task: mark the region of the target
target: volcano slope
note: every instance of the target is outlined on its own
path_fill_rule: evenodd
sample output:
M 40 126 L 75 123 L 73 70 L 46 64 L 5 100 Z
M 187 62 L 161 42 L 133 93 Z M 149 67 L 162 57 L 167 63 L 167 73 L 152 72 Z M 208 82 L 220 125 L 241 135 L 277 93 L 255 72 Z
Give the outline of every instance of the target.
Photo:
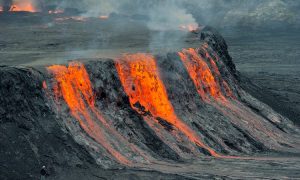
M 135 54 L 126 54 L 116 59 L 97 59 L 83 62 L 75 61 L 62 65 L 54 65 L 43 68 L 0 66 L 0 117 L 1 121 L 0 179 L 38 179 L 40 167 L 45 164 L 49 172 L 49 179 L 147 179 L 155 177 L 159 179 L 264 178 L 299 178 L 299 136 L 300 131 L 290 120 L 275 112 L 268 106 L 253 97 L 240 87 L 240 78 L 228 53 L 225 41 L 219 34 L 210 28 L 206 28 L 199 33 L 199 47 L 184 49 L 179 52 L 157 55 L 139 53 Z

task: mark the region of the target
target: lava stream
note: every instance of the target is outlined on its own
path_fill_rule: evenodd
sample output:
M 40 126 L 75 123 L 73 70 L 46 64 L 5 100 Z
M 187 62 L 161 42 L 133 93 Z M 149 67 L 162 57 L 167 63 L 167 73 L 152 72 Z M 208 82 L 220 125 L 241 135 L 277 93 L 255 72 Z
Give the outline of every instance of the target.
M 276 130 L 278 133 L 273 132 L 272 126 L 266 126 L 261 122 L 265 121 L 250 110 L 250 109 L 237 100 L 227 82 L 222 79 L 221 75 L 216 63 L 212 57 L 207 51 L 207 46 L 203 46 L 202 49 L 205 53 L 205 57 L 208 61 L 210 63 L 211 69 L 201 55 L 197 53 L 197 49 L 185 49 L 181 52 L 178 53 L 189 74 L 190 78 L 193 80 L 194 84 L 197 89 L 198 93 L 204 101 L 210 103 L 226 116 L 230 118 L 232 123 L 236 124 L 237 126 L 241 126 L 252 127 L 252 130 L 260 131 L 260 133 L 264 134 L 265 138 L 269 138 L 270 141 L 275 141 L 281 138 L 277 129 Z M 208 94 L 215 99 L 217 103 L 211 102 L 209 101 Z M 231 97 L 233 101 L 228 101 L 223 94 L 227 97 Z M 239 157 L 222 156 L 225 158 L 237 158 Z M 221 87 L 223 87 L 224 93 L 222 91 Z M 262 137 L 256 137 L 259 139 Z
M 128 96 L 130 101 L 131 107 L 141 114 L 143 114 L 148 111 L 156 118 L 162 118 L 175 127 L 188 137 L 190 141 L 207 150 L 211 155 L 217 157 L 221 157 L 214 150 L 204 144 L 197 135 L 191 128 L 178 118 L 168 98 L 167 92 L 161 79 L 158 71 L 156 62 L 155 58 L 151 55 L 145 54 L 133 54 L 131 55 L 126 55 L 117 62 L 116 63 L 116 68 L 118 72 L 121 82 Z M 137 106 L 139 103 L 143 108 Z
M 13 11 L 15 12 L 20 11 L 33 12 L 37 12 L 37 10 L 33 3 L 29 0 L 21 0 L 23 1 L 18 1 L 13 3 L 10 8 L 9 11 Z
M 102 122 L 104 121 L 104 119 L 95 107 L 95 97 L 92 90 L 92 86 L 87 72 L 83 64 L 72 62 L 68 67 L 60 65 L 54 65 L 47 68 L 49 72 L 53 74 L 56 81 L 54 85 L 54 91 L 56 98 L 62 96 L 70 109 L 72 116 L 77 119 L 81 126 L 84 130 L 86 132 L 99 143 L 114 157 L 122 164 L 130 164 L 129 160 L 116 150 L 114 148 L 105 137 L 105 134 L 101 130 L 99 126 L 93 120 L 93 118 L 96 118 Z
M 222 100 L 226 100 L 222 92 L 220 84 L 217 81 L 205 60 L 198 54 L 196 49 L 190 48 L 189 49 L 185 49 L 181 52 L 178 53 L 182 61 L 188 72 L 196 87 L 199 94 L 203 100 L 207 102 L 209 99 L 208 95 L 213 98 L 215 99 Z M 212 63 L 212 67 L 213 65 L 214 71 L 218 74 L 220 74 L 216 65 L 213 61 Z

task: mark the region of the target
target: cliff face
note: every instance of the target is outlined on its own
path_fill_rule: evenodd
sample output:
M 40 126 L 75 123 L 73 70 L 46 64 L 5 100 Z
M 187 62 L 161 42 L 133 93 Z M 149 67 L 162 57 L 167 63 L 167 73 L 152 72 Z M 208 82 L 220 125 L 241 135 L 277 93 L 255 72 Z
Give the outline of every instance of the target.
M 239 86 L 239 78 L 234 65 L 228 53 L 226 43 L 220 35 L 210 28 L 205 28 L 199 35 L 199 48 L 193 49 L 185 49 L 179 52 L 153 56 L 149 54 L 131 54 L 125 55 L 116 60 L 108 59 L 102 59 L 85 62 L 72 62 L 67 65 L 55 65 L 39 70 L 32 68 L 0 66 L 0 102 L 1 136 L 0 165 L 1 179 L 10 179 L 15 176 L 30 179 L 37 177 L 41 166 L 46 164 L 52 176 L 60 176 L 66 168 L 80 171 L 96 169 L 104 173 L 103 177 L 110 177 L 112 170 L 102 169 L 129 168 L 141 168 L 146 166 L 150 169 L 153 164 L 166 163 L 182 163 L 196 161 L 206 157 L 221 159 L 240 159 L 266 152 L 299 152 L 299 130 L 290 121 L 250 95 Z M 130 170 L 133 174 L 151 176 L 146 172 Z M 117 171 L 122 174 L 127 174 L 122 170 Z

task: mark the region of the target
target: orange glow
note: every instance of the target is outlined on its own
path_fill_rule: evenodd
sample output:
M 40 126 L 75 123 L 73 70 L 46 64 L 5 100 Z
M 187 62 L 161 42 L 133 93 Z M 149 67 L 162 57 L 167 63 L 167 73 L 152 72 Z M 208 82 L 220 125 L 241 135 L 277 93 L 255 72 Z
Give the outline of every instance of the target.
M 118 72 L 120 80 L 128 96 L 130 101 L 131 107 L 139 113 L 143 114 L 148 111 L 156 118 L 160 117 L 166 121 L 171 124 L 188 137 L 190 141 L 205 149 L 210 152 L 211 156 L 220 157 L 214 150 L 204 144 L 194 131 L 186 124 L 178 118 L 168 98 L 168 95 L 164 85 L 160 77 L 155 58 L 151 55 L 145 54 L 134 54 L 132 55 L 124 55 L 116 64 L 116 68 Z M 143 109 L 136 106 L 137 102 L 138 103 L 145 108 Z
M 47 89 L 48 88 L 46 82 L 47 81 L 43 81 L 42 85 L 43 89 Z
M 0 12 L 3 12 L 3 8 L 4 7 L 0 6 Z
M 183 25 L 179 26 L 180 30 L 187 31 L 191 31 L 189 32 L 195 31 L 200 27 L 196 24 L 190 24 L 188 25 Z
M 181 52 L 178 53 L 189 74 L 195 85 L 199 94 L 203 100 L 207 100 L 207 94 L 208 94 L 215 99 L 226 99 L 223 95 L 219 84 L 213 75 L 213 74 L 209 67 L 203 58 L 197 53 L 196 49 L 195 49 L 189 48 L 191 49 L 185 49 Z M 219 73 L 218 69 L 215 63 L 212 63 L 213 68 L 215 68 L 216 73 Z
M 83 64 L 75 62 L 70 63 L 68 67 L 61 65 L 54 65 L 47 68 L 50 73 L 54 75 L 55 81 L 53 84 L 53 91 L 57 99 L 61 97 L 64 99 L 70 110 L 71 115 L 77 120 L 84 131 L 88 133 L 90 137 L 91 137 L 100 144 L 114 157 L 122 164 L 130 164 L 129 160 L 116 150 L 109 142 L 105 137 L 105 135 L 98 124 L 93 120 L 96 119 L 100 121 L 108 128 L 109 128 L 105 120 L 95 106 L 95 98 L 89 76 Z
M 99 19 L 105 20 L 109 18 L 109 16 L 103 15 L 98 17 L 100 18 Z
M 37 12 L 37 10 L 35 6 L 34 6 L 30 0 L 24 0 L 17 2 L 13 2 L 15 3 L 11 6 L 9 11 L 17 12 L 20 11 L 33 12 Z
M 65 11 L 61 9 L 58 9 L 54 10 L 50 10 L 49 9 L 48 14 L 63 14 L 64 12 Z

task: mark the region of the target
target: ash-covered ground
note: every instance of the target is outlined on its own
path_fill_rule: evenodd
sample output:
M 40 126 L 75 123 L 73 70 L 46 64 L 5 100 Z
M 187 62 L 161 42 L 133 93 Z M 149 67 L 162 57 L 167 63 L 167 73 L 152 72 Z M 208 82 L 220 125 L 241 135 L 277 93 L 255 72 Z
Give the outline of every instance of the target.
M 229 49 L 230 53 L 233 58 L 238 70 L 240 71 L 242 75 L 250 79 L 259 89 L 261 93 L 258 97 L 274 107 L 279 112 L 280 112 L 292 120 L 299 125 L 300 95 L 299 78 L 300 60 L 299 62 L 300 37 L 298 31 L 294 30 L 288 30 L 286 31 L 254 31 L 250 32 L 240 31 L 225 31 L 223 34 L 229 45 Z
M 296 179 L 300 177 L 299 138 L 298 121 L 299 113 L 299 68 L 298 55 L 299 43 L 297 33 L 275 33 L 226 31 L 222 33 L 227 41 L 231 55 L 238 71 L 235 70 L 223 39 L 214 30 L 207 28 L 198 33 L 168 32 L 162 33 L 148 30 L 145 24 L 136 17 L 112 17 L 108 19 L 90 18 L 84 20 L 76 18 L 66 18 L 59 15 L 50 16 L 40 19 L 38 14 L 26 14 L 21 16 L 17 14 L 0 16 L 1 29 L 0 50 L 1 136 L 0 165 L 1 179 L 38 179 L 41 166 L 46 165 L 49 172 L 49 179 L 234 179 Z M 168 97 L 163 97 L 164 89 L 159 95 L 161 101 L 169 99 L 169 103 L 161 103 L 169 113 L 160 113 L 154 101 L 137 96 L 136 91 L 140 91 L 150 97 L 156 97 L 152 90 L 148 92 L 146 81 L 156 84 L 155 88 L 164 87 Z M 153 53 L 160 76 L 154 73 L 153 66 L 134 64 L 136 56 L 121 56 L 122 53 Z M 135 71 L 134 66 L 144 67 L 137 71 L 150 73 L 149 79 L 128 73 L 128 69 Z M 197 74 L 193 79 L 193 69 L 188 67 L 195 67 L 209 74 Z M 84 85 L 92 85 L 92 92 L 80 83 L 81 79 L 85 80 Z M 185 51 L 181 48 L 196 48 L 200 47 L 199 51 Z M 153 58 L 139 54 L 139 58 L 145 58 L 152 62 Z M 65 95 L 69 84 L 71 88 L 71 95 Z M 189 66 L 190 60 L 194 60 L 195 66 Z M 81 64 L 67 64 L 75 60 Z M 196 133 L 187 135 L 187 129 Z M 67 97 L 77 97 L 70 102 Z M 190 127 L 180 124 L 181 120 Z M 210 74 L 214 76 L 211 84 Z M 169 110 L 170 106 L 174 108 L 174 112 Z M 83 106 L 76 106 L 77 102 Z M 98 118 L 99 114 L 105 118 Z M 130 78 L 137 79 L 138 83 Z M 203 139 L 204 145 L 199 141 Z M 88 74 L 89 80 L 84 75 Z M 181 56 L 176 53 L 181 52 Z

